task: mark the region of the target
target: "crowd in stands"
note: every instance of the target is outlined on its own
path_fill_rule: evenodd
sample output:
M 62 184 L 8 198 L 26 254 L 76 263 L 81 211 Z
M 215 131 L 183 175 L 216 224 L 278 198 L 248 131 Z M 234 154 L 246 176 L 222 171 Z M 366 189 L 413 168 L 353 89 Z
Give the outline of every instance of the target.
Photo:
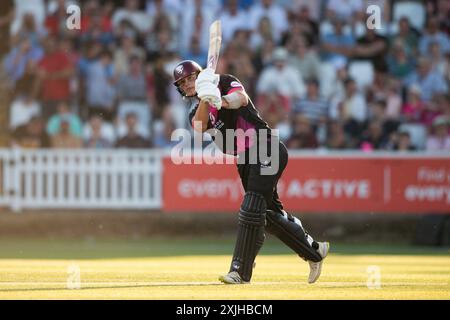
M 175 128 L 189 128 L 185 103 L 172 84 L 172 69 L 181 60 L 190 59 L 205 65 L 208 47 L 208 27 L 216 19 L 221 19 L 223 34 L 222 50 L 217 72 L 233 74 L 242 82 L 262 116 L 272 128 L 279 129 L 280 136 L 290 149 L 421 150 L 450 150 L 450 2 L 446 0 L 413 1 L 359 0 L 127 0 L 120 1 L 99 0 L 3 0 L 0 12 L 0 54 L 2 61 L 1 81 L 5 81 L 12 94 L 11 104 L 1 108 L 8 108 L 11 145 L 35 148 L 167 148 L 176 143 L 169 138 Z M 66 7 L 75 3 L 81 7 L 80 29 L 69 29 L 66 23 L 69 16 Z M 366 11 L 369 5 L 378 5 L 381 22 L 375 30 L 367 23 L 370 16 Z

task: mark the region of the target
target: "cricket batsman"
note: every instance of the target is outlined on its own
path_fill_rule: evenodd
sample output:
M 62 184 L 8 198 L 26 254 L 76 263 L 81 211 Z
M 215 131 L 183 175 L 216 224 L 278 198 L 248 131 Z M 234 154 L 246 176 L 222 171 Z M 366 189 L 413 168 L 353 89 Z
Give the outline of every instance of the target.
M 219 75 L 211 68 L 203 68 L 194 61 L 186 60 L 179 63 L 173 71 L 174 84 L 179 92 L 189 103 L 189 119 L 195 130 L 199 132 L 212 131 L 225 137 L 227 131 L 240 129 L 247 133 L 250 129 L 252 134 L 246 135 L 241 139 L 237 135 L 233 140 L 231 146 L 224 143 L 226 139 L 222 139 L 219 148 L 225 153 L 232 154 L 246 161 L 238 161 L 237 168 L 245 193 L 239 212 L 237 237 L 230 268 L 228 274 L 219 277 L 220 281 L 227 284 L 242 284 L 250 282 L 254 266 L 255 259 L 264 241 L 266 231 L 277 237 L 303 259 L 309 263 L 310 269 L 308 283 L 315 283 L 320 276 L 323 262 L 329 251 L 329 242 L 316 242 L 304 229 L 300 220 L 285 211 L 277 193 L 277 183 L 288 162 L 288 155 L 286 147 L 271 130 L 267 124 L 260 116 L 239 80 L 231 75 Z M 272 174 L 262 174 L 263 169 L 272 164 L 257 157 L 256 161 L 249 161 L 251 152 L 259 148 L 258 141 L 262 138 L 266 139 L 270 154 L 275 154 L 273 140 L 277 138 L 275 146 L 278 159 L 270 159 L 278 161 L 278 170 Z M 214 142 L 217 143 L 212 133 Z

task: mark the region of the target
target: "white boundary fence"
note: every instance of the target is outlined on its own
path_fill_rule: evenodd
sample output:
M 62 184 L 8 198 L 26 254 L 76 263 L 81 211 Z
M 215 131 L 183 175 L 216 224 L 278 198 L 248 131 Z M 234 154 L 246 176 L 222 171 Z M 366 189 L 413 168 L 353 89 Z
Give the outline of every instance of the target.
M 23 208 L 82 208 L 105 209 L 157 209 L 161 208 L 162 166 L 162 154 L 155 150 L 54 150 L 0 149 L 0 206 L 9 207 L 15 211 L 19 211 Z

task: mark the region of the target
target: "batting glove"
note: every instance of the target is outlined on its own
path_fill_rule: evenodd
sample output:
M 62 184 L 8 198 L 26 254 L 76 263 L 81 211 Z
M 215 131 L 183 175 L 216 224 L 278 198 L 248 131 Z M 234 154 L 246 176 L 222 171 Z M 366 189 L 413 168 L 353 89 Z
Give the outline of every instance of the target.
M 221 94 L 219 88 L 215 85 L 209 82 L 205 82 L 198 84 L 196 82 L 196 87 L 197 95 L 202 101 L 206 101 L 208 102 L 212 105 L 218 110 L 220 110 L 222 105 Z
M 198 84 L 207 83 L 211 83 L 215 85 L 216 86 L 218 86 L 220 78 L 221 77 L 217 74 L 214 73 L 216 72 L 212 69 L 210 68 L 206 68 L 202 71 L 201 71 L 197 77 L 196 81 L 196 85 Z

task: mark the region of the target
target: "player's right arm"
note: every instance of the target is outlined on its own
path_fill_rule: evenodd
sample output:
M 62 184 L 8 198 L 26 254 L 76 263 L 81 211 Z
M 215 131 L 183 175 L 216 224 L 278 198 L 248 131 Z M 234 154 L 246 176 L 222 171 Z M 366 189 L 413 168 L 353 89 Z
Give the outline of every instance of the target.
M 206 101 L 201 100 L 196 111 L 192 120 L 192 125 L 195 131 L 200 132 L 204 132 L 208 129 L 209 119 L 209 103 Z

